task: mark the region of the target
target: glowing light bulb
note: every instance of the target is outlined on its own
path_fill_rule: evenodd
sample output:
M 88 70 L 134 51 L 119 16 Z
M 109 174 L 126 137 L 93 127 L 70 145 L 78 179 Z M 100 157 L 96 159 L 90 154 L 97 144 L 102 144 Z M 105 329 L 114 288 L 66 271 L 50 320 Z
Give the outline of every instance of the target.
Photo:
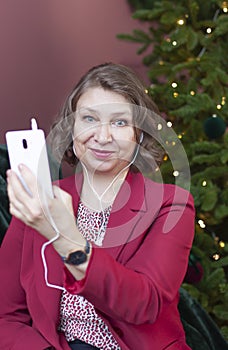
M 219 104 L 215 107 L 219 110 L 223 107 L 221 106 L 223 105 Z
M 167 122 L 167 127 L 172 127 L 172 122 L 170 121 Z
M 174 92 L 173 95 L 174 98 L 177 98 L 179 94 L 176 92 Z
M 148 94 L 148 89 L 145 89 L 145 93 Z
M 168 160 L 168 156 L 166 154 L 163 158 L 164 161 L 167 161 Z
M 225 246 L 225 242 L 221 241 L 220 240 L 219 244 L 221 248 L 224 248 Z
M 222 4 L 222 8 L 224 13 L 227 13 L 228 11 L 228 5 L 227 1 L 224 1 Z
M 175 170 L 173 173 L 174 178 L 175 177 L 179 176 L 179 171 Z
M 217 261 L 218 260 L 220 259 L 220 255 L 217 253 L 213 255 L 213 259 Z
M 160 122 L 157 126 L 157 130 L 160 130 L 158 131 L 162 130 L 163 127 L 161 123 Z
M 199 222 L 198 223 L 201 228 L 205 228 L 206 226 L 203 220 L 201 219 L 197 221 Z
M 212 30 L 210 27 L 206 29 L 206 31 L 209 35 L 212 31 Z
M 194 96 L 195 95 L 195 91 L 191 90 L 190 93 L 190 95 Z
M 178 25 L 184 25 L 185 21 L 183 19 L 179 19 L 177 22 Z
M 177 41 L 174 40 L 172 43 L 173 46 L 176 46 L 177 45 Z
M 202 183 L 202 185 L 203 187 L 207 186 L 207 181 L 205 179 Z
M 174 82 L 170 85 L 174 88 L 178 87 L 177 86 L 177 83 L 175 82 Z

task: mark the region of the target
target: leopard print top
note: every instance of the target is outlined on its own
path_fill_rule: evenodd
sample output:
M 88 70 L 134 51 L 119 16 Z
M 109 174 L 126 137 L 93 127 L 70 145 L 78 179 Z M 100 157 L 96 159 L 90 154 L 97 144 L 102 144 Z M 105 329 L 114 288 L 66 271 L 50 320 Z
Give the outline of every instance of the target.
M 121 350 L 121 349 L 117 342 L 105 323 L 97 314 L 93 305 L 86 299 L 82 296 L 78 295 L 72 295 L 65 290 L 62 294 L 60 308 L 60 331 L 64 332 L 67 341 L 71 341 L 78 339 L 94 346 L 102 350 Z M 88 208 L 80 201 L 78 209 L 77 222 L 78 227 L 82 235 L 88 240 L 98 245 L 102 245 L 102 243 L 105 233 L 111 210 L 111 206 L 102 211 L 94 211 Z

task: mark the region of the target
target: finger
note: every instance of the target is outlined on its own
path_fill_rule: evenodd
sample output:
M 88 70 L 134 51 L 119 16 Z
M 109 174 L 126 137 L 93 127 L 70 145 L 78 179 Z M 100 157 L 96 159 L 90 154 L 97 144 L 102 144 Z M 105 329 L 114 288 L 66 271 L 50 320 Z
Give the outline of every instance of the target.
M 6 174 L 7 174 L 7 180 L 9 195 L 9 197 L 13 199 L 13 198 L 16 199 L 21 202 L 25 202 L 31 198 L 28 194 L 21 182 L 19 178 L 15 172 L 11 170 L 8 170 Z
M 20 172 L 22 177 L 26 184 L 29 189 L 30 194 L 31 192 L 32 197 L 38 201 L 39 201 L 40 205 L 45 208 L 47 206 L 50 199 L 41 183 L 38 182 L 37 178 L 34 174 L 26 165 L 22 164 L 20 164 L 19 167 Z
M 63 190 L 57 186 L 53 186 L 53 190 L 55 198 L 62 202 L 63 205 L 67 207 L 68 211 L 71 211 L 69 212 L 73 213 L 72 198 L 72 196 L 67 192 Z
M 24 205 L 21 201 L 17 199 L 15 195 L 12 186 L 8 176 L 7 180 L 8 184 L 7 187 L 7 191 L 9 199 L 9 210 L 10 214 L 16 217 L 26 223 L 26 212 L 27 210 Z M 14 183 L 13 179 L 12 182 Z M 13 175 L 12 176 L 13 178 Z
M 22 212 L 15 207 L 11 201 L 9 204 L 9 211 L 12 216 L 14 216 L 24 222 L 24 217 L 22 213 Z
M 33 197 L 37 197 L 38 189 L 38 184 L 37 179 L 33 172 L 24 164 L 20 164 L 18 168 L 19 168 L 20 173 L 23 179 L 31 193 Z
M 19 218 L 19 213 L 23 212 L 23 208 L 22 204 L 18 201 L 16 199 L 12 190 L 12 188 L 9 184 L 7 187 L 7 191 L 9 199 L 9 211 L 11 215 L 14 215 Z M 16 212 L 17 210 L 18 214 L 16 216 Z
M 7 189 L 9 197 L 10 202 L 9 209 L 11 214 L 19 219 L 25 223 L 25 224 L 34 228 L 40 232 L 49 239 L 53 236 L 53 231 L 50 223 L 48 219 L 45 214 L 43 207 L 38 199 L 34 197 L 32 197 L 25 191 L 23 186 L 20 181 L 16 173 L 11 170 L 7 170 L 7 180 L 8 184 Z
M 21 219 L 26 223 L 32 223 L 39 219 L 43 216 L 43 211 L 37 198 L 31 197 L 24 188 L 20 180 L 15 172 L 8 170 L 7 173 L 7 182 L 8 184 L 7 189 L 10 202 L 12 210 L 12 215 L 14 215 Z
M 21 202 L 17 200 L 17 199 L 14 194 L 14 192 L 11 185 L 9 184 L 8 183 L 7 190 L 7 191 L 9 199 L 10 204 L 14 205 L 13 206 L 19 210 L 22 210 L 23 208 L 23 206 Z

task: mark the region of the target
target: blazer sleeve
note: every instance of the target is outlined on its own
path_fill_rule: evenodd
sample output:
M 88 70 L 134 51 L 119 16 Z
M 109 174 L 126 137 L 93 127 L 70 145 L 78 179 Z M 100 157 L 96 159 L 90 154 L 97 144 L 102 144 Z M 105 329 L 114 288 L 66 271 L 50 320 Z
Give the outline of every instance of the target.
M 20 281 L 20 275 L 23 246 L 24 224 L 20 221 L 14 218 L 13 217 L 0 250 L 0 278 L 2 287 L 0 289 L 0 349 L 22 350 L 40 350 L 48 348 L 50 345 L 35 329 L 31 327 L 31 319 L 27 307 L 26 300 L 26 296 Z
M 116 261 L 114 257 L 110 256 L 106 250 L 97 248 L 93 249 L 93 253 L 84 281 L 78 282 L 68 275 L 66 279 L 66 288 L 72 293 L 76 293 L 82 295 L 90 301 L 100 313 L 104 314 L 110 318 L 135 324 L 151 323 L 155 322 L 164 307 L 173 302 L 176 298 L 181 284 L 185 275 L 188 263 L 188 259 L 194 235 L 194 222 L 195 214 L 193 200 L 192 196 L 186 191 L 179 188 L 177 192 L 175 186 L 170 185 L 168 192 L 165 197 L 156 218 L 151 217 L 151 223 L 144 234 L 143 239 L 139 240 L 138 246 L 131 258 L 124 263 Z M 127 244 L 125 249 L 128 249 L 127 245 L 135 245 L 134 241 Z M 149 209 L 145 215 L 150 215 Z

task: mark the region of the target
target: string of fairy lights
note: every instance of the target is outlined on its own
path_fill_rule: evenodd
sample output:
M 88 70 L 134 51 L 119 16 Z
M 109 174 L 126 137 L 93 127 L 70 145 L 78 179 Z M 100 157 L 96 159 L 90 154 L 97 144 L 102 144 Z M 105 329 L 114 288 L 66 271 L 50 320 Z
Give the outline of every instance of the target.
M 213 231 L 209 230 L 206 224 L 203 219 L 201 219 L 197 218 L 196 220 L 199 227 L 209 234 L 211 235 L 211 236 L 214 240 L 215 244 L 218 248 L 218 250 L 213 253 L 212 258 L 212 259 L 216 261 L 220 259 L 221 258 L 221 254 L 220 251 L 225 248 L 226 245 L 224 241 L 219 238 Z
M 221 5 L 221 9 L 217 9 L 213 17 L 213 22 L 215 22 L 221 10 L 222 10 L 223 14 L 228 13 L 228 3 L 227 1 L 223 1 Z M 217 103 L 216 107 L 218 111 L 222 109 L 226 102 L 226 97 L 222 96 L 220 101 Z M 176 21 L 177 25 L 182 26 L 186 24 L 186 20 L 188 19 L 189 15 L 185 14 L 184 18 L 180 18 Z M 202 57 L 206 50 L 204 46 L 196 58 L 197 61 L 200 61 L 201 57 Z M 168 42 L 170 42 L 173 46 L 177 46 L 178 44 L 179 43 L 175 40 L 171 40 L 168 36 L 165 40 Z M 207 27 L 205 31 L 208 36 L 212 33 L 213 29 L 212 27 Z M 171 87 L 174 89 L 178 89 L 178 83 L 174 81 L 174 82 L 171 83 Z M 179 96 L 179 93 L 176 91 L 173 92 L 173 97 L 176 98 Z M 193 96 L 197 93 L 193 90 L 189 92 L 191 96 Z M 164 63 L 161 59 L 158 64 L 163 65 Z
M 205 221 L 201 218 L 196 217 L 196 224 L 203 230 L 210 235 L 213 239 L 216 247 L 214 252 L 211 257 L 214 261 L 216 261 L 220 259 L 223 255 L 221 252 L 225 247 L 226 245 L 224 241 L 220 239 L 218 235 L 215 234 L 215 232 L 211 231 L 208 227 Z M 176 141 L 166 141 L 167 146 L 169 143 L 172 147 L 176 145 Z M 177 170 L 173 170 L 173 176 L 176 177 L 180 175 L 179 171 Z M 202 188 L 207 186 L 207 180 L 202 180 L 201 184 Z M 173 124 L 171 121 L 167 121 L 166 124 L 168 128 L 172 128 Z M 162 124 L 158 123 L 157 125 L 157 129 L 158 131 L 162 130 L 163 126 Z M 169 157 L 166 153 L 163 158 L 163 161 L 168 161 Z M 180 134 L 176 136 L 180 139 L 183 137 L 184 133 Z M 159 170 L 159 168 L 158 168 L 154 170 Z
M 215 251 L 212 255 L 211 258 L 215 261 L 219 260 L 223 255 L 221 252 L 226 246 L 225 242 L 218 237 L 215 233 L 208 228 L 206 222 L 201 218 L 196 218 L 196 222 L 198 226 L 212 237 L 214 241 L 216 246 Z M 216 10 L 215 15 L 214 13 L 213 21 L 216 21 L 221 10 L 224 14 L 228 13 L 228 1 L 223 1 L 221 4 L 221 8 Z M 179 95 L 178 90 L 178 82 L 174 81 L 171 83 L 171 87 L 174 89 L 173 94 L 173 98 L 178 98 Z M 223 108 L 226 103 L 226 97 L 222 96 L 220 101 L 217 103 L 216 108 L 218 112 Z M 185 25 L 188 18 L 188 13 L 182 18 L 177 19 L 177 25 L 181 26 Z M 169 43 L 174 46 L 178 46 L 178 42 L 176 40 L 172 40 L 168 36 L 164 39 Z M 196 58 L 197 61 L 200 61 L 207 48 L 203 47 Z M 213 31 L 213 27 L 207 27 L 205 30 L 206 35 L 210 35 Z M 180 174 L 178 170 L 173 170 L 173 176 L 176 177 Z M 202 187 L 207 187 L 207 181 L 206 179 L 201 182 Z M 171 128 L 173 126 L 172 121 L 167 121 L 167 127 Z M 188 93 L 192 96 L 196 96 L 194 95 L 198 92 L 192 90 Z M 164 162 L 168 160 L 168 156 L 166 153 L 163 158 Z M 182 133 L 176 136 L 181 140 L 184 134 L 184 133 Z M 161 59 L 158 65 L 163 65 L 164 63 Z M 217 114 L 213 114 L 213 118 L 217 118 Z M 158 131 L 163 127 L 158 125 Z M 175 146 L 175 141 L 171 141 L 174 143 L 171 145 Z M 148 93 L 148 91 L 146 88 L 145 92 Z
M 211 258 L 216 261 L 220 259 L 223 255 L 221 252 L 225 247 L 226 245 L 224 241 L 220 239 L 218 235 L 215 234 L 215 232 L 211 231 L 208 227 L 205 221 L 201 218 L 196 218 L 196 221 L 197 225 L 212 237 L 214 241 L 215 245 L 216 248 L 217 246 L 217 251 L 215 248 L 215 252 L 212 254 Z M 173 176 L 176 177 L 180 174 L 178 170 L 173 170 Z M 206 187 L 207 185 L 207 180 L 202 180 L 201 185 L 202 187 Z M 167 121 L 167 127 L 171 128 L 173 125 L 173 123 L 171 121 Z M 168 159 L 169 159 L 167 154 L 165 154 L 163 158 L 163 161 L 168 161 Z M 184 133 L 177 135 L 180 140 L 182 138 Z M 172 141 L 172 146 L 175 146 L 176 142 L 174 141 Z M 161 127 L 158 123 L 158 130 L 161 130 Z

